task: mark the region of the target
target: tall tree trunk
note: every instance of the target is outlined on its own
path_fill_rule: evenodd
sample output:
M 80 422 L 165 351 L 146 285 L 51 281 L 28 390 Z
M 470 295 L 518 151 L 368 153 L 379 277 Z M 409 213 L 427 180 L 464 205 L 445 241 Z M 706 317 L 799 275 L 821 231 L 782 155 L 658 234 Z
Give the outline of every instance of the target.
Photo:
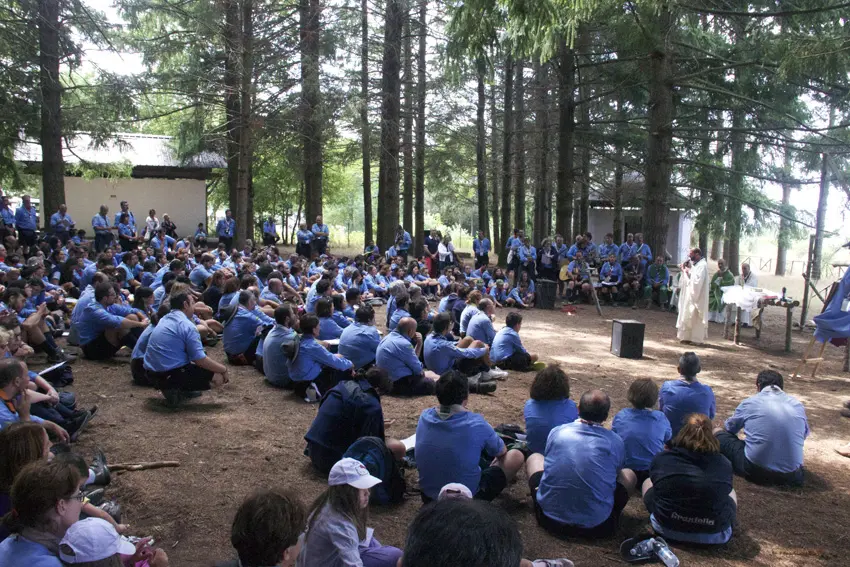
M 525 146 L 525 95 L 524 62 L 521 58 L 516 64 L 515 93 L 515 130 L 516 146 L 514 158 L 516 183 L 515 192 L 515 227 L 524 232 L 526 228 L 526 169 Z
M 241 131 L 241 105 L 240 90 L 241 80 L 239 71 L 241 64 L 239 55 L 241 30 L 239 20 L 239 13 L 238 0 L 224 0 L 223 8 L 225 12 L 224 41 L 225 55 L 224 84 L 225 110 L 227 130 L 226 129 L 228 200 L 228 208 L 236 215 L 238 200 L 239 166 Z
M 501 240 L 500 223 L 500 204 L 499 181 L 499 158 L 497 149 L 498 145 L 498 131 L 496 106 L 497 88 L 495 80 L 490 89 L 490 98 L 489 102 L 490 106 L 491 130 L 490 134 L 491 144 L 491 170 L 492 200 L 492 220 L 493 224 L 492 239 L 493 250 L 502 256 L 503 244 Z M 495 72 L 493 76 L 498 76 Z
M 305 189 L 305 182 L 302 176 L 299 193 L 297 213 L 295 220 L 292 226 L 291 236 L 290 238 L 291 242 L 296 242 L 296 235 L 300 225 L 303 206 L 304 205 Z
M 368 0 L 361 0 L 361 102 L 360 115 L 362 158 L 362 180 L 364 211 L 364 244 L 374 240 L 373 227 L 371 183 L 371 166 L 370 129 L 368 112 L 369 106 L 369 39 L 368 16 Z
M 413 239 L 417 257 L 423 249 L 425 226 L 424 216 L 425 206 L 424 192 L 425 178 L 425 124 L 426 102 L 426 49 L 427 27 L 427 0 L 420 0 L 419 10 L 418 33 L 419 44 L 417 58 L 417 90 L 416 129 L 415 136 L 416 140 L 415 159 L 416 176 L 415 183 L 415 228 L 416 234 Z
M 780 222 L 777 243 L 777 257 L 776 262 L 775 275 L 784 276 L 786 272 L 787 253 L 790 243 L 791 221 L 785 218 L 780 218 Z M 791 192 L 793 187 L 787 180 L 791 175 L 792 168 L 791 159 L 791 152 L 786 144 L 783 154 L 783 174 L 781 212 L 785 215 L 789 215 L 789 209 Z
M 580 118 L 580 129 L 582 133 L 581 164 L 579 222 L 579 232 L 583 234 L 589 230 L 590 170 L 591 157 L 590 152 L 590 104 L 588 100 L 591 92 L 588 84 L 588 79 L 580 71 L 579 76 Z M 590 34 L 584 29 L 578 41 L 580 50 L 586 51 L 590 44 Z M 598 242 L 602 238 L 597 238 Z
M 724 244 L 724 240 L 721 238 L 714 238 L 712 241 L 711 249 L 709 258 L 712 260 L 716 260 L 720 258 L 723 254 Z
M 548 132 L 548 63 L 542 64 L 535 62 L 535 98 L 536 102 L 535 109 L 535 121 L 538 138 L 536 154 L 537 158 L 537 176 L 535 180 L 534 197 L 533 233 L 535 245 L 539 245 L 550 233 L 551 227 L 547 224 L 549 203 L 547 201 L 548 171 L 549 167 L 548 156 L 549 137 Z
M 624 238 L 623 231 L 623 212 L 622 199 L 623 187 L 624 169 L 622 163 L 622 147 L 618 145 L 617 152 L 618 163 L 615 164 L 614 177 L 614 205 L 613 232 L 614 242 L 619 243 L 623 242 Z
M 413 119 L 414 99 L 412 69 L 412 54 L 409 6 L 405 3 L 404 8 L 403 44 L 404 48 L 403 54 L 404 60 L 404 103 L 403 156 L 404 166 L 403 189 L 403 228 L 410 233 L 415 234 L 413 223 L 414 178 L 413 165 Z
M 559 117 L 558 149 L 557 193 L 556 204 L 556 232 L 564 237 L 565 241 L 572 242 L 572 235 L 574 160 L 574 100 L 575 78 L 575 62 L 574 51 L 570 49 L 565 40 L 560 43 L 558 61 L 558 78 L 559 82 L 558 95 Z
M 59 0 L 40 0 L 39 5 L 39 18 L 38 22 L 39 40 L 39 53 L 41 105 L 41 126 L 43 202 L 41 209 L 41 216 L 44 226 L 49 226 L 49 218 L 65 201 L 64 174 L 64 166 L 62 146 L 61 86 L 59 76 L 59 53 L 60 49 L 59 18 Z
M 485 235 L 489 236 L 489 225 L 487 199 L 486 145 L 487 145 L 485 118 L 486 103 L 485 80 L 486 67 L 482 58 L 476 62 L 477 68 L 477 101 L 476 128 L 477 132 L 476 141 L 476 158 L 478 213 L 478 229 L 484 231 Z
M 243 246 L 246 239 L 252 239 L 254 231 L 254 219 L 251 213 L 253 208 L 250 202 L 250 195 L 252 186 L 251 177 L 252 168 L 251 163 L 253 154 L 252 147 L 252 98 L 253 60 L 253 0 L 242 0 L 240 76 L 240 129 L 239 152 L 239 173 L 237 183 L 237 208 L 234 215 L 236 219 L 236 242 L 239 247 Z
M 400 5 L 400 0 L 387 0 L 386 7 L 383 62 L 382 60 L 381 115 L 381 145 L 380 158 L 378 216 L 378 244 L 381 249 L 388 249 L 394 242 L 395 231 L 399 223 L 399 143 L 401 44 L 403 21 L 403 12 Z
M 829 167 L 830 153 L 823 152 L 821 162 L 821 169 L 820 186 L 816 218 L 815 242 L 813 251 L 812 266 L 810 276 L 811 280 L 816 281 L 821 278 L 825 221 L 826 212 L 830 186 L 829 173 Z M 834 107 L 830 104 L 829 125 L 830 129 L 834 126 L 835 112 Z
M 513 124 L 513 107 L 514 87 L 513 83 L 514 63 L 512 56 L 508 55 L 505 62 L 504 77 L 503 136 L 502 167 L 502 189 L 501 198 L 502 202 L 501 219 L 501 243 L 503 249 L 511 235 L 511 208 L 512 204 L 511 183 L 511 171 Z M 500 249 L 500 264 L 504 264 L 507 258 L 505 251 Z
M 664 255 L 666 249 L 668 201 L 671 190 L 670 183 L 671 166 L 672 126 L 674 115 L 672 80 L 672 42 L 673 17 L 667 6 L 659 7 L 658 22 L 659 26 L 658 44 L 650 55 L 649 95 L 647 161 L 645 200 L 643 212 L 643 230 L 645 241 L 651 248 L 655 256 Z
M 741 199 L 743 195 L 744 176 L 743 172 L 746 167 L 744 131 L 745 123 L 745 109 L 739 107 L 732 111 L 732 130 L 730 134 L 731 167 L 734 171 L 730 174 L 729 183 L 729 198 L 726 204 L 726 233 L 728 245 L 728 254 L 725 254 L 728 267 L 734 275 L 738 275 L 740 260 L 740 241 L 742 229 L 742 210 Z
M 320 109 L 321 99 L 319 73 L 319 56 L 321 21 L 321 0 L 300 0 L 299 8 L 300 24 L 301 57 L 302 107 L 302 135 L 304 156 L 305 204 L 305 218 L 309 225 L 317 216 L 322 214 L 322 178 L 323 174 L 322 137 L 320 122 Z

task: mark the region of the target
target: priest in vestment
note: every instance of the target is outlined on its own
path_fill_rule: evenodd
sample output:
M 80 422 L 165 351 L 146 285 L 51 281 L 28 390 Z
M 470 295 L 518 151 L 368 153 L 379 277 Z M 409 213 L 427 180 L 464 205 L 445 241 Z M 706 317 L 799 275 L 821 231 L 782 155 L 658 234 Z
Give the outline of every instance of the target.
M 702 256 L 700 248 L 693 248 L 689 254 L 690 265 L 684 264 L 681 268 L 679 304 L 678 302 L 677 336 L 680 341 L 700 344 L 706 342 L 708 326 L 709 282 L 706 260 Z
M 756 275 L 751 270 L 749 263 L 742 263 L 741 268 L 741 274 L 735 278 L 735 284 L 745 287 L 749 287 L 753 288 L 758 287 L 758 280 Z M 746 327 L 752 325 L 752 311 L 748 310 L 741 310 L 741 324 Z

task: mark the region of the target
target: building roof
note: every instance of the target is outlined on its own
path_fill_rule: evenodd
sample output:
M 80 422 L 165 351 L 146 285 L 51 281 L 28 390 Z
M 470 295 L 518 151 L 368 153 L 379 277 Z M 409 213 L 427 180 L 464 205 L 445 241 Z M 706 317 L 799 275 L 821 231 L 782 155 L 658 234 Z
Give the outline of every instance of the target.
M 190 168 L 198 169 L 227 168 L 227 163 L 224 157 L 214 152 L 203 151 L 184 160 L 180 160 L 172 142 L 173 137 L 128 133 L 117 133 L 111 138 L 99 144 L 88 134 L 81 133 L 63 140 L 63 156 L 66 164 L 77 164 L 83 162 L 99 164 L 111 164 L 128 163 L 134 167 Z M 42 159 L 40 143 L 34 141 L 28 141 L 16 146 L 14 157 L 16 161 L 28 163 L 40 163 Z
M 645 200 L 645 180 L 643 175 L 633 171 L 624 173 L 621 189 L 621 203 L 624 208 L 642 208 Z M 606 208 L 614 207 L 614 185 L 604 185 L 595 184 L 589 188 L 591 208 L 599 207 Z M 674 190 L 669 197 L 669 206 L 674 209 L 688 209 L 693 207 L 688 198 L 679 192 Z

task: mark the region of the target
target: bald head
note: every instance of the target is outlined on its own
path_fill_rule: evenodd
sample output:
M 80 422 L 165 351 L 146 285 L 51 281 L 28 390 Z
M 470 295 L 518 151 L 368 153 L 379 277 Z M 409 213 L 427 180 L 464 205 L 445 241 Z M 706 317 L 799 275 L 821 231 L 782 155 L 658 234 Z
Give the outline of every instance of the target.
M 409 317 L 405 317 L 400 319 L 397 327 L 398 333 L 411 337 L 415 334 L 417 325 L 415 319 Z
M 602 423 L 607 419 L 610 408 L 610 400 L 608 394 L 601 390 L 591 390 L 582 394 L 579 405 L 579 418 L 596 423 Z
M 273 293 L 278 294 L 282 291 L 282 280 L 277 278 L 273 278 L 268 281 L 268 287 Z

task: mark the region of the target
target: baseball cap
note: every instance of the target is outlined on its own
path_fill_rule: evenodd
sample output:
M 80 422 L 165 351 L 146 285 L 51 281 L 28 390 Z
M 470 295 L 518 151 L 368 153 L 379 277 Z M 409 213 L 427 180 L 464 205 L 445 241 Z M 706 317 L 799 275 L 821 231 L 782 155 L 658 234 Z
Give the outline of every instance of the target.
M 457 483 L 450 483 L 444 486 L 443 486 L 439 493 L 438 500 L 457 499 L 472 499 L 473 496 L 469 488 L 463 484 Z
M 367 489 L 381 483 L 381 480 L 371 475 L 366 467 L 360 462 L 351 458 L 343 458 L 334 465 L 329 474 L 329 478 L 328 482 L 329 486 L 349 485 L 359 489 Z
M 111 557 L 116 554 L 127 555 L 134 555 L 136 551 L 135 545 L 120 535 L 110 523 L 100 518 L 86 518 L 75 523 L 69 528 L 60 543 L 59 556 L 64 563 L 74 564 L 98 561 Z

